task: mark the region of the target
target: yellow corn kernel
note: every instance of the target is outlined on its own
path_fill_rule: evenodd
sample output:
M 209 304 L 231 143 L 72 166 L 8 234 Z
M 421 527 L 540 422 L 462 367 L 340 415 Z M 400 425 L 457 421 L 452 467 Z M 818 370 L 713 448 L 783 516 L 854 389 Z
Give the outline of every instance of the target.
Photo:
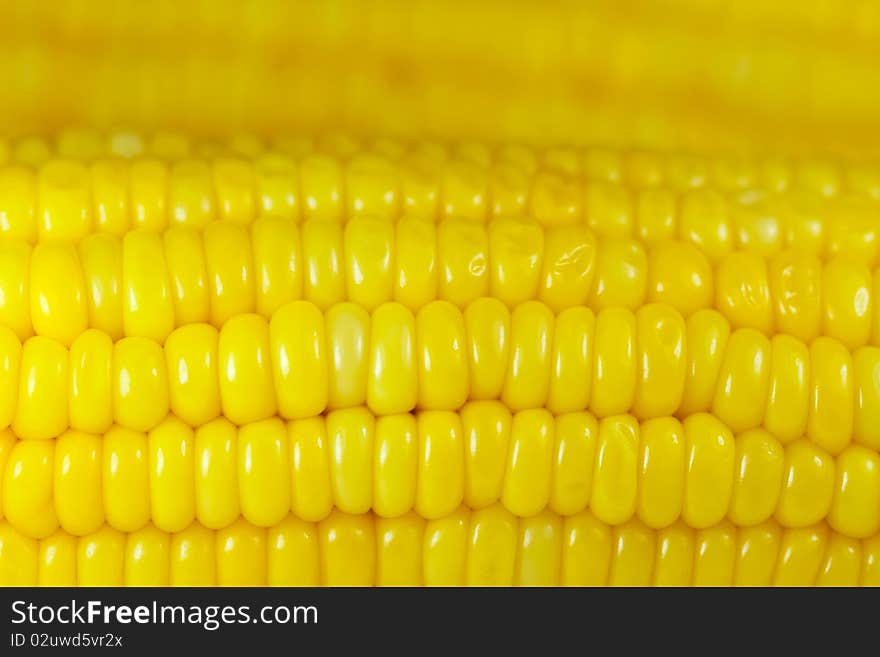
M 863 586 L 877 587 L 880 582 L 880 537 L 876 536 L 869 539 L 862 541 L 862 559 L 861 584 Z
M 871 333 L 872 313 L 872 279 L 870 271 L 862 264 L 852 261 L 850 255 L 833 259 L 823 268 L 822 283 L 822 334 L 837 340 L 850 349 L 854 349 L 867 343 Z
M 318 537 L 317 527 L 313 523 L 303 521 L 292 515 L 288 515 L 284 520 L 267 530 L 267 583 L 271 586 L 318 586 L 320 582 L 320 569 Z
M 12 431 L 8 428 L 0 431 L 0 487 L 2 487 L 2 479 L 5 478 L 6 466 L 9 457 L 18 440 Z M 2 494 L 0 494 L 0 519 L 3 519 L 3 503 Z
M 734 582 L 735 586 L 769 586 L 773 580 L 781 538 L 781 531 L 779 525 L 771 520 L 751 527 L 739 527 L 737 534 L 737 556 Z
M 141 431 L 147 431 L 158 424 L 169 411 L 169 390 L 167 369 L 165 356 L 160 345 L 149 339 L 141 337 L 127 337 L 114 344 L 112 373 L 114 418 L 117 424 Z
M 370 333 L 371 319 L 368 313 L 360 306 L 350 303 L 340 303 L 331 307 L 324 315 L 325 334 L 327 342 L 326 351 L 328 362 L 329 387 L 327 401 L 328 408 L 335 409 L 363 405 L 366 401 L 369 366 Z
M 636 510 L 639 518 L 646 526 L 657 529 L 669 526 L 680 516 L 684 499 L 686 467 L 686 446 L 685 435 L 681 424 L 676 418 L 656 418 L 644 422 L 640 428 L 640 451 L 638 465 L 638 477 L 639 483 Z
M 711 307 L 714 297 L 713 274 L 708 258 L 693 244 L 682 241 L 668 241 L 664 240 L 652 246 L 648 252 L 648 280 L 647 287 L 649 300 L 669 304 L 686 317 L 698 310 Z
M 728 340 L 725 355 L 719 376 L 712 408 L 713 413 L 734 432 L 740 432 L 760 425 L 764 417 L 771 366 L 771 343 L 766 337 L 753 329 L 741 329 L 734 332 Z
M 375 441 L 375 418 L 366 408 L 359 407 L 334 411 L 327 415 L 327 433 L 329 441 L 329 452 L 332 456 L 330 463 L 330 478 L 335 504 L 339 509 L 347 513 L 363 513 L 371 508 L 373 491 L 373 471 L 372 467 Z
M 60 435 L 68 425 L 69 354 L 62 344 L 42 336 L 34 336 L 24 343 L 21 354 L 20 371 L 16 411 L 12 426 L 16 435 L 23 439 L 46 439 Z
M 15 240 L 3 240 L 0 244 L 0 311 L 0 323 L 14 331 L 20 340 L 24 341 L 34 333 L 31 319 L 29 284 L 30 265 L 32 250 L 28 244 Z
M 77 582 L 76 564 L 77 556 L 77 538 L 63 531 L 59 530 L 52 535 L 40 541 L 37 567 L 38 571 L 36 585 L 53 587 L 68 586 L 76 586 Z M 0 555 L 1 561 L 4 555 Z
M 416 498 L 419 458 L 418 430 L 414 416 L 410 414 L 399 414 L 377 418 L 375 429 L 375 455 L 373 463 L 374 482 L 373 501 L 373 508 L 377 515 L 388 518 L 398 517 L 412 509 Z
M 38 173 L 37 206 L 39 240 L 51 240 L 77 241 L 88 235 L 92 230 L 92 221 L 88 170 L 84 165 L 66 160 L 58 159 L 45 164 Z
M 423 147 L 418 151 L 407 155 L 401 163 L 400 177 L 401 203 L 405 212 L 410 215 L 426 221 L 434 222 L 438 216 L 439 210 L 440 183 L 439 176 L 442 166 L 442 160 L 446 157 L 442 153 L 438 156 L 430 153 Z
M 325 419 L 320 417 L 288 422 L 288 435 L 290 442 L 290 455 L 292 467 L 291 480 L 291 506 L 296 516 L 305 520 L 315 522 L 323 519 L 328 515 L 333 505 L 333 492 L 330 469 L 330 447 Z
M 373 586 L 376 578 L 376 541 L 374 524 L 369 515 L 349 515 L 335 510 L 319 524 L 319 540 L 321 559 L 321 585 L 326 586 Z
M 194 436 L 191 428 L 172 415 L 149 433 L 148 440 L 151 514 L 153 522 L 160 531 L 175 532 L 180 531 L 192 523 L 196 514 L 196 505 L 195 482 L 193 475 L 195 468 Z
M 580 225 L 549 227 L 544 230 L 544 248 L 538 298 L 556 312 L 568 307 L 586 304 L 593 286 L 597 255 L 597 245 L 595 236 L 586 226 Z
M 198 523 L 194 522 L 184 530 L 171 535 L 169 554 L 169 583 L 173 586 L 213 586 L 216 580 L 215 547 L 215 537 L 213 532 Z
M 561 584 L 567 586 L 601 586 L 606 584 L 612 556 L 612 536 L 610 527 L 598 520 L 590 511 L 586 510 L 576 515 L 566 517 L 563 525 Z
M 422 545 L 425 520 L 413 512 L 395 519 L 375 518 L 376 550 L 376 586 L 422 586 Z
M 596 460 L 593 471 L 593 483 L 591 495 L 591 509 L 598 519 L 609 524 L 619 524 L 631 518 L 635 512 L 637 499 L 639 426 L 634 417 L 627 415 L 606 417 L 599 422 L 598 439 L 596 450 Z
M 830 338 L 820 337 L 813 342 L 810 349 L 810 403 L 807 426 L 807 436 L 818 445 L 833 454 L 839 453 L 851 440 L 854 415 L 854 397 L 853 364 L 851 354 L 842 344 Z
M 428 303 L 416 314 L 416 344 L 418 367 L 419 408 L 426 410 L 458 410 L 468 398 L 468 377 L 465 326 L 461 312 L 449 302 L 439 300 Z
M 91 189 L 92 211 L 95 225 L 99 231 L 119 236 L 124 234 L 129 228 L 129 211 L 128 202 L 129 189 L 135 190 L 134 180 L 130 178 L 130 168 L 127 162 L 117 159 L 103 158 L 91 164 L 89 171 Z M 136 208 L 132 208 L 134 217 L 138 216 Z
M 582 208 L 581 194 L 577 180 L 571 176 L 549 171 L 540 171 L 534 177 L 530 199 L 530 214 L 535 217 L 544 226 L 557 226 L 577 223 L 581 220 Z
M 683 423 L 687 465 L 685 477 L 685 487 L 682 516 L 689 526 L 700 529 L 716 524 L 726 515 L 730 502 L 733 488 L 735 453 L 735 441 L 729 429 L 713 416 L 701 413 L 688 417 Z
M 612 239 L 599 244 L 596 261 L 596 271 L 590 305 L 598 310 L 615 307 L 620 307 L 635 310 L 645 301 L 647 289 L 647 257 L 644 247 L 636 240 Z
M 169 581 L 170 563 L 170 540 L 168 535 L 158 530 L 151 523 L 143 528 L 127 535 L 126 540 L 124 566 L 124 586 L 167 586 Z
M 677 200 L 672 190 L 663 188 L 648 188 L 637 191 L 635 212 L 636 220 L 636 236 L 647 244 L 652 244 L 659 241 L 674 238 L 677 216 L 676 204 Z
M 220 219 L 239 224 L 250 224 L 253 220 L 256 213 L 255 184 L 255 177 L 251 162 L 233 158 L 221 158 L 214 161 L 212 165 L 213 183 L 218 202 L 217 206 Z
M 430 519 L 441 517 L 451 512 L 461 504 L 464 493 L 464 450 L 461 421 L 458 414 L 444 411 L 425 411 L 418 414 L 418 461 L 415 508 L 421 516 Z
M 551 412 L 560 413 L 582 410 L 589 406 L 595 343 L 595 317 L 590 309 L 582 307 L 574 307 L 562 311 L 556 318 L 554 325 L 553 348 L 551 360 L 550 385 L 546 406 Z
M 716 271 L 715 290 L 716 296 L 715 305 L 730 322 L 733 328 L 752 328 L 767 334 L 773 331 L 773 309 L 771 305 L 766 259 L 755 253 L 744 251 L 730 254 L 722 259 Z
M 853 429 L 853 441 L 876 450 L 880 450 L 880 348 L 874 347 L 862 347 L 853 354 L 853 374 L 855 390 L 855 403 Z
M 756 525 L 770 518 L 776 508 L 783 482 L 784 462 L 784 451 L 782 445 L 773 435 L 762 429 L 753 429 L 736 437 L 736 451 L 733 486 L 728 517 L 738 526 L 751 526 Z
M 85 297 L 88 308 L 88 326 L 107 334 L 112 340 L 117 340 L 124 336 L 123 321 L 123 291 L 122 287 L 123 261 L 121 241 L 116 237 L 99 233 L 89 236 L 80 243 L 79 255 L 84 283 Z
M 146 158 L 132 162 L 128 174 L 128 186 L 129 200 L 122 196 L 117 177 L 120 172 L 113 170 L 114 175 L 111 179 L 109 170 L 102 187 L 103 196 L 106 200 L 101 204 L 96 205 L 96 215 L 100 224 L 102 216 L 112 217 L 113 232 L 123 225 L 123 217 L 119 214 L 123 208 L 130 207 L 132 226 L 157 231 L 167 228 L 170 206 L 168 194 L 169 178 L 168 166 L 158 159 Z M 93 193 L 97 196 L 98 184 L 96 180 Z
M 411 312 L 402 305 L 392 302 L 381 305 L 373 312 L 370 330 L 370 354 L 367 387 L 367 404 L 373 412 L 382 415 L 411 411 L 416 405 L 418 389 L 416 349 L 416 322 Z
M 809 342 L 819 334 L 822 314 L 821 294 L 823 271 L 818 257 L 800 249 L 790 249 L 773 256 L 768 263 L 768 273 L 770 297 L 772 301 L 776 326 L 780 333 L 788 334 L 805 342 Z
M 465 582 L 468 586 L 513 586 L 514 580 L 518 526 L 517 518 L 498 504 L 472 512 L 468 534 Z
M 238 483 L 242 514 L 248 521 L 257 526 L 268 527 L 280 522 L 290 511 L 291 475 L 289 444 L 286 427 L 280 419 L 273 418 L 241 426 L 238 435 Z
M 216 218 L 216 203 L 209 165 L 203 161 L 191 159 L 181 159 L 172 166 L 168 180 L 168 205 L 170 210 L 169 219 L 170 225 L 185 225 L 192 228 L 201 229 Z
M 589 505 L 591 495 L 596 445 L 598 438 L 598 424 L 595 418 L 587 412 L 579 412 L 556 416 L 554 431 L 553 459 L 549 500 L 549 506 L 554 512 L 564 515 L 570 515 L 581 511 Z
M 300 163 L 300 182 L 303 201 L 302 209 L 304 220 L 308 222 L 313 219 L 336 223 L 342 219 L 344 210 L 342 192 L 344 182 L 342 169 L 338 161 L 334 158 L 323 155 L 311 154 L 302 159 Z
M 7 327 L 0 325 L 0 430 L 5 429 L 12 424 L 15 417 L 18 393 L 22 346 L 17 336 Z
M 276 413 L 277 407 L 272 377 L 271 346 L 269 326 L 265 319 L 255 314 L 244 314 L 233 317 L 225 323 L 220 332 L 218 346 L 220 379 L 219 383 L 221 404 L 224 416 L 234 423 L 240 425 L 268 418 Z
M 102 491 L 103 446 L 101 437 L 75 431 L 68 431 L 58 437 L 55 445 L 53 490 L 54 508 L 60 525 L 66 532 L 79 536 L 89 534 L 98 530 L 105 521 Z
M 0 231 L 5 239 L 18 240 L 29 243 L 34 243 L 37 239 L 37 228 L 36 213 L 37 191 L 36 175 L 31 168 L 15 165 L 0 167 Z
M 726 198 L 718 191 L 706 188 L 688 191 L 682 196 L 678 229 L 678 235 L 682 240 L 692 242 L 705 253 L 714 263 L 721 259 L 733 249 L 733 231 Z M 720 282 L 716 279 L 716 295 Z
M 807 346 L 799 340 L 788 335 L 778 334 L 771 339 L 771 358 L 767 399 L 763 426 L 785 444 L 804 435 L 806 430 L 810 398 L 809 384 L 810 380 L 810 355 Z
M 861 566 L 862 559 L 860 542 L 852 538 L 838 534 L 832 534 L 829 539 L 827 550 L 816 581 L 816 586 L 853 587 L 859 584 Z
M 68 395 L 69 401 L 69 421 L 72 428 L 87 432 L 99 434 L 105 432 L 113 423 L 112 382 L 113 343 L 106 333 L 93 329 L 89 329 L 79 335 L 72 343 L 69 353 L 69 366 L 70 382 Z
M 38 554 L 39 546 L 37 541 L 20 533 L 8 522 L 0 521 L 0 586 L 6 587 L 29 586 L 36 586 L 38 578 Z
M 474 509 L 485 508 L 500 499 L 506 466 L 512 419 L 509 409 L 499 402 L 487 400 L 469 402 L 460 411 L 464 444 L 464 466 L 465 470 L 464 493 L 465 504 Z
M 610 308 L 599 312 L 596 318 L 594 348 L 594 358 L 591 388 L 590 410 L 598 417 L 604 417 L 628 411 L 631 407 L 634 398 L 637 379 L 636 343 L 637 331 L 637 322 L 633 313 L 623 308 Z
M 438 297 L 438 273 L 437 228 L 433 222 L 413 217 L 405 217 L 396 223 L 394 240 L 395 248 L 395 255 L 393 289 L 393 300 L 405 306 L 415 313 L 425 304 Z
M 511 318 L 509 309 L 498 300 L 490 298 L 480 298 L 468 305 L 464 313 L 470 380 L 469 386 L 471 399 L 492 399 L 500 397 L 504 388 L 509 357 L 510 345 Z
M 735 528 L 730 524 L 725 522 L 712 527 L 699 530 L 696 537 L 695 558 L 692 585 L 697 586 L 732 586 L 734 578 L 734 570 L 736 559 L 736 535 Z
M 490 283 L 490 271 L 488 234 L 484 227 L 464 219 L 454 218 L 441 221 L 437 231 L 437 243 L 439 283 L 439 298 L 449 301 L 459 307 L 463 307 L 477 298 L 489 295 Z
M 440 205 L 442 214 L 446 217 L 459 217 L 467 221 L 476 222 L 481 222 L 485 220 L 487 214 L 488 198 L 488 174 L 484 166 L 461 159 L 448 162 L 442 167 L 440 182 Z
M 656 549 L 656 540 L 655 533 L 646 527 L 637 520 L 633 519 L 626 523 L 618 526 L 612 530 L 612 555 L 608 583 L 612 586 L 649 586 L 653 579 L 654 556 Z
M 635 358 L 638 365 L 638 375 L 632 407 L 634 415 L 642 420 L 672 414 L 680 405 L 685 384 L 686 370 L 686 323 L 677 310 L 665 304 L 648 304 L 640 308 L 636 314 L 637 337 Z
M 876 533 L 880 527 L 880 456 L 874 451 L 859 445 L 851 445 L 838 455 L 835 463 L 836 477 L 834 495 L 828 518 L 829 525 L 836 531 L 853 538 L 866 538 Z
M 209 289 L 212 284 L 208 278 L 208 272 L 200 233 L 194 228 L 181 226 L 172 228 L 164 233 L 164 247 L 169 276 L 170 292 L 174 308 L 175 325 L 180 326 L 191 323 L 201 322 L 206 323 L 210 321 L 210 294 Z
M 514 582 L 516 586 L 557 586 L 561 569 L 563 523 L 561 518 L 549 512 L 545 512 L 520 521 L 518 545 L 515 567 Z
M 125 335 L 149 338 L 161 343 L 173 329 L 175 318 L 162 240 L 159 235 L 143 230 L 137 230 L 125 234 L 122 247 L 123 259 L 122 273 L 123 277 L 123 324 Z
M 328 372 L 325 344 L 324 318 L 317 307 L 306 301 L 293 301 L 281 307 L 273 316 L 269 325 L 272 367 L 274 376 L 274 388 L 277 399 L 279 416 L 289 419 L 303 418 L 319 414 L 327 407 Z
M 779 556 L 773 582 L 773 586 L 810 586 L 814 585 L 822 563 L 828 541 L 828 529 L 824 524 L 797 529 L 788 529 L 783 532 L 779 550 Z
M 565 209 L 556 205 L 546 194 L 542 198 L 529 193 L 533 177 L 520 162 L 503 158 L 491 165 L 489 172 L 489 183 L 490 214 L 492 218 L 521 216 L 526 213 L 527 203 L 531 201 L 532 207 L 529 215 L 535 217 L 543 226 L 545 218 L 551 220 L 565 213 Z M 563 204 L 568 199 L 559 199 Z
M 144 526 L 150 520 L 150 480 L 149 451 L 146 435 L 115 425 L 104 436 L 102 454 L 103 460 L 101 477 L 104 507 L 104 513 L 108 524 L 115 529 L 125 532 L 134 531 Z
M 39 243 L 33 250 L 30 265 L 30 312 L 35 333 L 56 339 L 67 347 L 88 325 L 88 312 L 83 274 L 75 247 L 69 243 Z
M 501 498 L 504 507 L 518 516 L 531 516 L 544 509 L 549 501 L 551 489 L 551 481 L 553 472 L 554 424 L 553 418 L 548 411 L 541 409 L 534 409 L 517 413 L 513 418 L 510 439 L 510 445 Z
M 169 398 L 171 410 L 181 419 L 192 426 L 199 426 L 208 422 L 220 414 L 220 402 L 218 362 L 218 330 L 212 326 L 207 324 L 191 324 L 177 329 L 168 336 L 164 347 L 169 383 Z
M 286 218 L 271 216 L 261 218 L 254 222 L 251 231 L 251 235 L 256 293 L 256 311 L 263 316 L 269 318 L 282 306 L 289 301 L 303 297 L 303 260 L 301 239 L 297 226 Z
M 359 216 L 346 223 L 344 230 L 344 245 L 345 261 L 343 265 L 346 279 L 346 298 L 360 305 L 371 311 L 381 304 L 390 301 L 393 295 L 394 257 L 394 224 L 387 220 Z
M 219 418 L 198 428 L 194 437 L 195 481 L 195 502 L 196 516 L 201 524 L 211 529 L 221 528 L 229 524 L 238 516 L 240 511 L 237 467 L 238 459 L 238 438 L 236 429 L 226 418 Z
M 692 584 L 695 559 L 696 542 L 693 529 L 682 522 L 678 522 L 659 531 L 656 538 L 656 554 L 653 577 L 653 586 L 674 587 L 688 586 Z
M 226 527 L 218 530 L 215 537 L 216 583 L 220 586 L 265 586 L 267 579 L 267 553 L 266 546 L 267 536 L 264 528 L 254 526 L 242 517 Z
M 231 222 L 215 222 L 205 228 L 203 239 L 208 285 L 210 295 L 211 323 L 220 328 L 231 318 L 244 313 L 253 313 L 256 309 L 256 288 L 254 282 L 255 273 L 252 250 L 247 228 Z
M 535 298 L 539 285 L 544 247 L 544 231 L 536 222 L 524 219 L 500 218 L 492 221 L 489 226 L 488 234 L 490 273 L 490 294 L 512 308 L 518 304 Z
M 544 305 L 534 300 L 519 305 L 511 314 L 509 359 L 507 367 L 507 373 L 501 395 L 502 401 L 514 411 L 544 406 L 549 393 L 550 379 L 550 365 L 554 324 L 553 313 Z
M 124 576 L 125 545 L 126 539 L 125 535 L 106 525 L 93 533 L 80 539 L 78 543 L 76 572 L 78 585 L 90 587 L 103 586 L 122 586 Z
M 623 185 L 607 182 L 597 181 L 586 184 L 584 203 L 584 212 L 588 226 L 601 237 L 616 238 L 625 238 L 631 236 L 633 229 L 633 214 L 631 194 Z
M 827 515 L 831 507 L 834 493 L 836 464 L 834 458 L 821 448 L 806 440 L 799 440 L 786 447 L 782 487 L 776 511 L 776 517 L 784 527 L 803 527 L 817 522 Z
M 423 545 L 423 578 L 425 586 L 461 586 L 465 583 L 466 563 L 469 529 L 469 511 L 461 506 L 458 510 L 443 518 L 428 521 L 425 526 Z
M 12 447 L 6 464 L 2 491 L 4 516 L 16 530 L 29 537 L 39 539 L 49 536 L 59 527 L 53 501 L 55 441 L 20 440 Z

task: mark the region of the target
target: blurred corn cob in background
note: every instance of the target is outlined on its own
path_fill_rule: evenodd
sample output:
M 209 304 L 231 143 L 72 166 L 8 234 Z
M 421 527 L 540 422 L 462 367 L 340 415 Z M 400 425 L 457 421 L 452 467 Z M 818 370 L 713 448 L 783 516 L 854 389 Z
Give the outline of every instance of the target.
M 462 7 L 452 2 L 298 4 L 267 1 L 252 3 L 155 3 L 65 2 L 43 7 L 0 2 L 0 77 L 9 93 L 0 157 L 0 584 L 545 584 L 877 584 L 880 526 L 880 219 L 880 179 L 874 123 L 880 104 L 872 61 L 880 14 L 873 3 L 560 2 Z

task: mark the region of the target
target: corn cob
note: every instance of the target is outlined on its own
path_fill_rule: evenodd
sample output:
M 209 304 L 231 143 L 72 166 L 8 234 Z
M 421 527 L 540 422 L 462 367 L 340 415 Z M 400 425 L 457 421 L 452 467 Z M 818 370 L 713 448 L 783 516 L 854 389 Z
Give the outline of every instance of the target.
M 547 509 L 565 516 L 589 509 L 602 521 L 615 526 L 636 518 L 651 528 L 666 528 L 681 518 L 689 527 L 706 528 L 727 519 L 739 526 L 753 526 L 774 517 L 784 527 L 800 528 L 825 520 L 840 534 L 862 539 L 880 531 L 880 454 L 860 445 L 850 445 L 836 457 L 805 438 L 784 445 L 765 429 L 749 429 L 736 436 L 714 416 L 699 412 L 683 420 L 662 416 L 640 423 L 632 415 L 612 416 L 599 420 L 585 411 L 554 416 L 542 408 L 512 413 L 499 401 L 470 401 L 460 412 L 434 411 L 376 417 L 363 407 L 334 411 L 327 415 L 284 423 L 278 417 L 236 427 L 222 418 L 193 430 L 171 415 L 147 435 L 115 426 L 103 438 L 70 430 L 55 441 L 18 441 L 5 432 L 0 457 L 4 462 L 2 515 L 24 535 L 43 539 L 59 527 L 76 536 L 93 532 L 105 522 L 121 532 L 136 531 L 151 522 L 162 531 L 179 532 L 195 519 L 212 530 L 227 526 L 240 515 L 259 527 L 273 526 L 291 512 L 304 520 L 319 521 L 336 508 L 355 515 L 372 509 L 381 517 L 397 517 L 412 511 L 427 519 L 442 518 L 463 503 L 475 510 L 499 502 L 510 512 L 526 518 Z
M 697 530 L 680 523 L 655 531 L 635 520 L 611 528 L 587 511 L 564 518 L 548 511 L 522 520 L 495 505 L 474 512 L 462 507 L 446 517 L 427 521 L 412 513 L 389 520 L 369 514 L 351 515 L 337 511 L 315 524 L 290 516 L 268 529 L 240 520 L 216 532 L 196 523 L 176 533 L 168 534 L 148 525 L 127 535 L 105 526 L 81 538 L 59 531 L 39 541 L 22 536 L 6 522 L 0 522 L 0 583 L 4 585 L 156 586 L 163 585 L 206 586 L 278 585 L 297 586 L 503 585 L 722 586 L 736 585 L 847 586 L 880 584 L 880 541 L 876 535 L 860 541 L 838 534 L 823 524 L 785 529 L 772 521 L 741 529 L 727 522 Z

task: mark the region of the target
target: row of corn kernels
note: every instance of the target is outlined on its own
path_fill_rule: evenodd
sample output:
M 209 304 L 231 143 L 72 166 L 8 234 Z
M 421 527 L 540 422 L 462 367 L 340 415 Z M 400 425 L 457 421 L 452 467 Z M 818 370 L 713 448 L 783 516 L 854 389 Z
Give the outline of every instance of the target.
M 257 161 L 261 156 L 278 154 L 298 160 L 310 155 L 325 155 L 346 162 L 359 156 L 375 156 L 394 163 L 419 162 L 425 157 L 436 163 L 460 162 L 488 169 L 513 165 L 532 176 L 540 169 L 585 179 L 625 184 L 636 189 L 666 186 L 678 191 L 706 186 L 726 192 L 756 189 L 772 191 L 801 190 L 825 196 L 848 192 L 880 196 L 880 169 L 868 162 L 838 162 L 820 159 L 750 158 L 735 155 L 567 146 L 532 148 L 521 144 L 493 145 L 471 141 L 447 143 L 412 142 L 386 138 L 363 140 L 344 133 L 327 133 L 317 137 L 282 137 L 269 143 L 253 135 L 239 134 L 220 141 L 197 141 L 179 133 L 161 132 L 148 136 L 127 130 L 105 134 L 68 128 L 52 139 L 27 137 L 7 142 L 0 141 L 0 164 L 22 165 L 39 168 L 54 159 L 88 163 L 118 158 L 142 158 L 173 162 L 190 159 L 238 158 Z
M 786 443 L 803 436 L 835 455 L 853 441 L 880 451 L 880 348 L 866 345 L 852 352 L 833 338 L 819 337 L 809 345 L 787 334 L 769 338 L 752 328 L 733 330 L 719 311 L 702 309 L 686 319 L 666 304 L 647 304 L 635 312 L 613 307 L 595 314 L 586 307 L 568 308 L 557 315 L 536 300 L 520 304 L 511 312 L 497 299 L 481 297 L 462 311 L 445 301 L 432 301 L 415 314 L 398 303 L 383 304 L 370 313 L 354 303 L 337 304 L 324 313 L 307 301 L 292 301 L 277 310 L 270 321 L 257 314 L 235 315 L 218 331 L 212 324 L 190 324 L 174 330 L 163 344 L 143 337 L 127 337 L 114 343 L 107 334 L 92 328 L 78 335 L 69 349 L 53 339 L 35 335 L 21 344 L 11 330 L 0 328 L 0 428 L 11 426 L 21 439 L 45 439 L 57 436 L 68 428 L 102 434 L 113 424 L 148 432 L 171 411 L 191 426 L 199 426 L 223 414 L 237 426 L 279 415 L 285 419 L 307 418 L 329 410 L 366 405 L 379 416 L 419 410 L 458 410 L 467 400 L 500 399 L 513 411 L 544 407 L 557 414 L 588 409 L 599 418 L 630 412 L 640 419 L 711 411 L 736 433 L 762 426 Z
M 426 146 L 399 161 L 375 154 L 357 154 L 348 161 L 322 154 L 310 154 L 297 159 L 276 153 L 261 155 L 252 160 L 226 157 L 211 160 L 185 159 L 170 164 L 158 159 L 100 160 L 90 165 L 67 160 L 52 160 L 36 171 L 19 165 L 0 168 L 0 234 L 33 243 L 52 239 L 79 240 L 94 232 L 122 235 L 135 227 L 158 231 L 181 225 L 199 229 L 219 219 L 245 225 L 264 215 L 296 222 L 318 219 L 340 224 L 357 217 L 393 220 L 403 216 L 436 221 L 451 218 L 481 224 L 497 218 L 532 217 L 540 226 L 587 225 L 601 238 L 636 238 L 646 242 L 677 238 L 694 243 L 713 260 L 738 249 L 768 254 L 793 246 L 827 258 L 846 252 L 873 267 L 877 258 L 876 200 L 880 197 L 880 175 L 869 193 L 827 194 L 802 190 L 774 191 L 751 189 L 731 193 L 708 186 L 679 191 L 663 186 L 639 190 L 610 180 L 587 180 L 509 153 L 492 167 L 465 160 L 448 161 Z
M 255 586 L 432 585 L 455 586 L 567 585 L 588 586 L 770 586 L 880 586 L 880 539 L 876 536 L 861 541 L 838 534 L 823 524 L 788 530 L 771 521 L 747 528 L 735 528 L 727 522 L 697 531 L 679 523 L 658 531 L 634 521 L 610 528 L 588 511 L 564 518 L 548 512 L 520 520 L 497 505 L 475 511 L 463 507 L 445 518 L 427 521 L 411 514 L 388 520 L 371 514 L 351 515 L 336 511 L 317 524 L 288 517 L 269 529 L 257 527 L 242 519 L 216 532 L 197 523 L 170 535 L 149 525 L 133 533 L 124 534 L 105 526 L 79 539 L 62 531 L 38 541 L 23 536 L 0 520 L 0 585 L 93 586 Z
M 835 457 L 804 438 L 785 445 L 761 428 L 736 435 L 714 416 L 700 412 L 683 419 L 657 418 L 641 423 L 628 414 L 598 420 L 585 411 L 554 416 L 541 408 L 513 414 L 498 401 L 469 402 L 460 412 L 428 411 L 375 417 L 363 407 L 334 411 L 324 416 L 287 422 L 274 418 L 236 427 L 222 418 L 194 430 L 172 415 L 147 434 L 113 426 L 103 437 L 71 431 L 52 441 L 17 440 L 9 431 L 0 436 L 1 513 L 24 535 L 42 539 L 60 527 L 76 536 L 90 533 L 106 522 L 119 531 L 135 531 L 151 521 L 162 531 L 180 531 L 195 519 L 213 529 L 223 528 L 241 515 L 258 526 L 273 526 L 290 512 L 307 521 L 322 520 L 334 506 L 350 514 L 374 510 L 382 517 L 396 517 L 412 510 L 429 519 L 445 516 L 462 503 L 478 509 L 499 501 L 510 512 L 526 518 L 547 508 L 567 516 L 589 508 L 603 522 L 616 525 L 636 517 L 652 528 L 668 527 L 680 518 L 689 526 L 703 529 L 727 518 L 736 525 L 752 526 L 773 517 L 785 527 L 802 527 L 826 519 L 837 532 L 862 539 L 880 531 L 880 454 L 854 444 Z
M 716 307 L 735 328 L 751 327 L 770 335 L 779 330 L 807 342 L 822 334 L 833 338 L 851 348 L 880 343 L 880 273 L 851 257 L 837 257 L 824 263 L 803 251 L 785 251 L 769 258 L 750 251 L 727 254 L 713 266 L 697 248 L 684 241 L 662 241 L 646 247 L 636 240 L 596 240 L 589 228 L 577 226 L 542 229 L 536 222 L 501 218 L 487 227 L 450 219 L 437 225 L 419 220 L 387 221 L 361 218 L 340 226 L 317 221 L 300 227 L 280 219 L 265 218 L 248 228 L 227 223 L 214 223 L 201 232 L 179 228 L 162 233 L 131 231 L 122 239 L 107 235 L 92 235 L 78 246 L 53 242 L 31 246 L 15 240 L 0 244 L 0 320 L 23 340 L 34 333 L 69 343 L 88 327 L 98 328 L 115 339 L 125 336 L 147 337 L 162 342 L 175 327 L 194 322 L 211 322 L 218 328 L 236 314 L 257 312 L 267 318 L 288 300 L 305 299 L 324 309 L 347 299 L 371 311 L 384 302 L 397 301 L 414 312 L 438 298 L 462 308 L 481 296 L 492 296 L 511 307 L 529 300 L 540 300 L 556 312 L 584 304 L 597 311 L 615 306 L 635 310 L 646 303 L 663 302 L 687 316 L 700 309 Z

